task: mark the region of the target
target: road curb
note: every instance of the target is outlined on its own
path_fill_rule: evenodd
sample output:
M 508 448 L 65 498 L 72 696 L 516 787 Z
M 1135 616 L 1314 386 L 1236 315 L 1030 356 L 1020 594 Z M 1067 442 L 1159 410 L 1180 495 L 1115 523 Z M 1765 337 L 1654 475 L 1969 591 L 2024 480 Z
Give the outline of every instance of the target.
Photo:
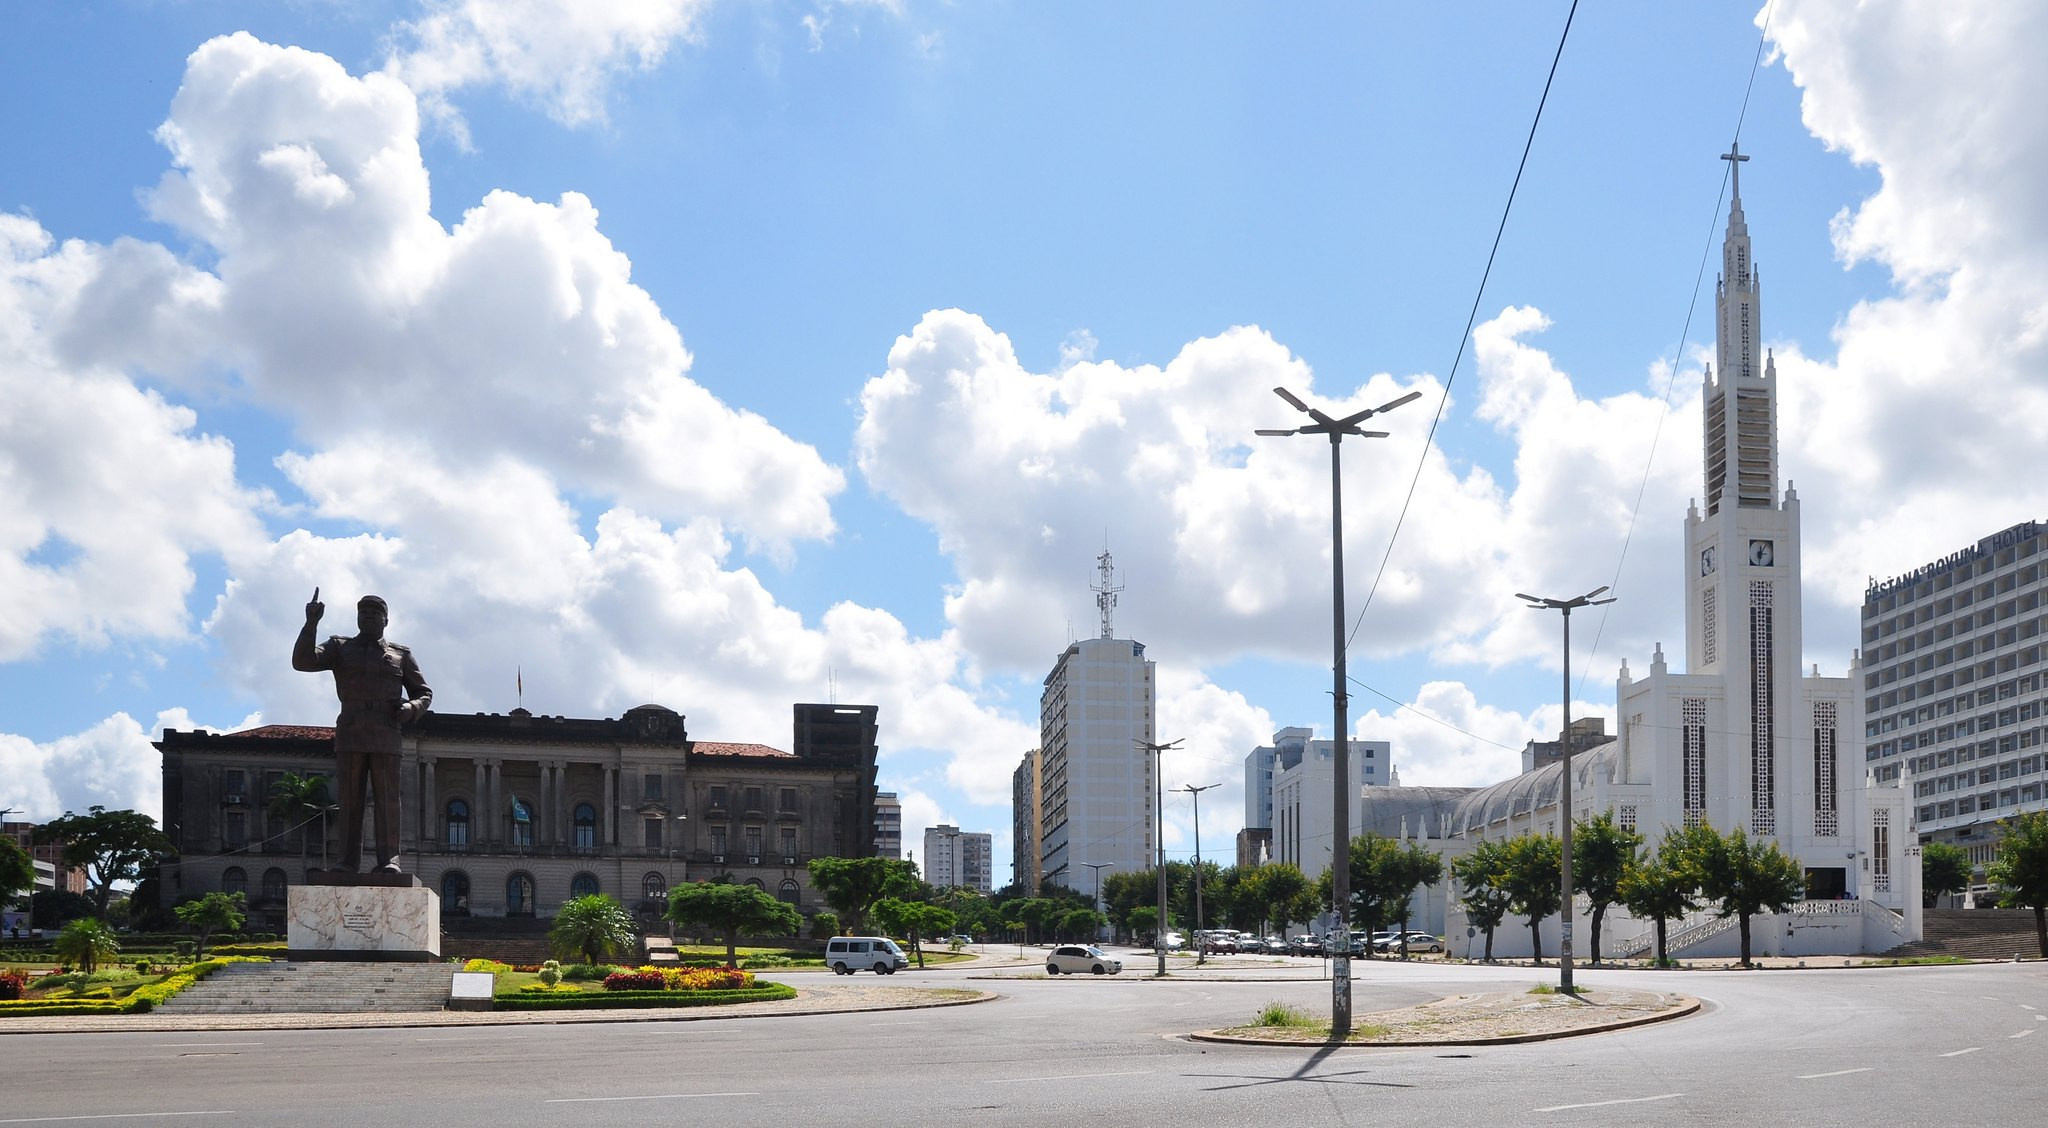
M 1511 1045 L 1563 1039 L 1617 1031 L 1681 1018 L 1698 1012 L 1702 1005 L 1699 999 L 1680 995 L 1677 1004 L 1655 1014 L 1558 1030 L 1491 1037 L 1452 1039 L 1394 1039 L 1335 1043 L 1231 1034 L 1220 1031 L 1196 1031 L 1187 1036 L 1192 1040 L 1201 1042 L 1288 1047 L 1369 1048 L 1412 1048 Z M 1370 1015 L 1359 1018 L 1361 1022 L 1370 1019 Z

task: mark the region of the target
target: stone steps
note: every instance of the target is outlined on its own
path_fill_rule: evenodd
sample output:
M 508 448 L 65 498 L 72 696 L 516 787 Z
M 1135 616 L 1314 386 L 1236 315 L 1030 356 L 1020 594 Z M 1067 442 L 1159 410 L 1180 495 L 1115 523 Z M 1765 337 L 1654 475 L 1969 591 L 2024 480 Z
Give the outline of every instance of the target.
M 167 1001 L 159 1010 L 179 1014 L 347 1013 L 440 1011 L 445 1008 L 455 967 L 441 962 L 414 963 L 276 962 L 230 964 Z
M 2032 912 L 2028 910 L 1927 910 L 1923 916 L 1922 940 L 1902 945 L 1885 954 L 1902 957 L 1948 955 L 1971 959 L 2039 958 L 2041 953 Z

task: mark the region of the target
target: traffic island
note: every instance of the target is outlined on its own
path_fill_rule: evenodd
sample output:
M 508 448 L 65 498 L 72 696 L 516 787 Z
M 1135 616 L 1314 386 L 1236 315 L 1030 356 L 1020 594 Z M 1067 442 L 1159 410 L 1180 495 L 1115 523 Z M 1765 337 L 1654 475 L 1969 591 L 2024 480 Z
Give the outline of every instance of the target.
M 1670 993 L 1631 989 L 1587 988 L 1572 996 L 1540 988 L 1526 992 L 1491 992 L 1450 996 L 1417 1006 L 1356 1016 L 1351 1036 L 1340 1044 L 1366 1046 L 1435 1046 L 1512 1044 L 1607 1032 L 1695 1014 L 1701 1005 L 1696 998 Z M 1191 1034 L 1198 1041 L 1280 1045 L 1332 1045 L 1327 1017 L 1304 1015 L 1276 1005 L 1268 1007 L 1252 1024 Z

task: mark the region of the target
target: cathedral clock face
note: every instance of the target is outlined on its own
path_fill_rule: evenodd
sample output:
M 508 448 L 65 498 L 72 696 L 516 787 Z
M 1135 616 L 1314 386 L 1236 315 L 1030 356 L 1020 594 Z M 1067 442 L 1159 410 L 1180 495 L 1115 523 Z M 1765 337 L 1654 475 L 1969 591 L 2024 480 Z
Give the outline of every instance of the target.
M 1771 540 L 1751 540 L 1749 548 L 1749 560 L 1751 565 L 1759 567 L 1768 567 L 1774 563 L 1774 546 Z
M 1700 575 L 1707 576 L 1715 572 L 1717 564 L 1717 556 L 1716 549 L 1710 546 L 1702 550 L 1700 557 Z

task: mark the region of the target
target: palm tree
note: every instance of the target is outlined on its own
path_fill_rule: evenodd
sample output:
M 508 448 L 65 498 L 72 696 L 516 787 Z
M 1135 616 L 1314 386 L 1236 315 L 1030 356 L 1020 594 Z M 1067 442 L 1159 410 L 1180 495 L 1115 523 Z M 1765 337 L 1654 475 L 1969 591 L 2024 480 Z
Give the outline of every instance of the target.
M 102 960 L 110 959 L 118 953 L 119 945 L 112 930 L 102 921 L 93 917 L 83 917 L 69 923 L 61 931 L 55 942 L 55 950 L 62 959 L 86 973 L 92 973 Z
M 328 812 L 336 809 L 329 795 L 327 777 L 319 775 L 305 775 L 295 772 L 287 772 L 273 785 L 267 808 L 270 814 L 292 824 L 298 830 L 301 846 L 302 872 L 307 868 L 307 846 L 305 828 L 316 815 L 321 819 L 322 869 L 327 868 L 326 836 L 326 819 Z
M 588 894 L 573 898 L 561 907 L 549 932 L 550 943 L 556 952 L 569 956 L 581 955 L 585 964 L 598 964 L 603 957 L 633 944 L 637 936 L 633 916 L 615 899 L 605 894 Z

